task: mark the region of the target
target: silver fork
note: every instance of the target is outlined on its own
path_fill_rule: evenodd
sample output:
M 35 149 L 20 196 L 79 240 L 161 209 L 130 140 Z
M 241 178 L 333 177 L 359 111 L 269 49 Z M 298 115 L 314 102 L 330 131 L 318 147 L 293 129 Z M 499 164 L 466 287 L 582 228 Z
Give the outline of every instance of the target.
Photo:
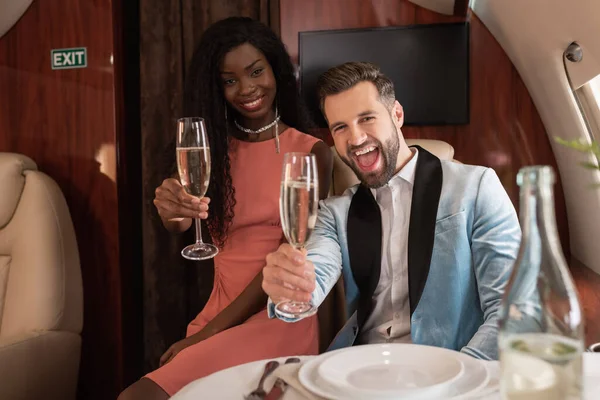
M 285 391 L 288 385 L 283 379 L 279 378 L 278 377 L 274 384 L 274 388 L 278 387 L 281 393 L 277 398 L 282 395 Z M 285 364 L 290 364 L 297 363 L 301 362 L 300 358 L 294 357 L 286 359 Z M 272 392 L 276 389 L 272 389 L 270 393 L 268 395 L 267 393 L 267 398 L 271 398 L 271 396 Z
M 245 396 L 245 400 L 262 400 L 266 396 L 266 392 L 264 389 L 264 383 L 266 379 L 279 365 L 279 361 L 269 361 L 265 366 L 263 373 L 259 381 L 257 388 L 249 394 Z

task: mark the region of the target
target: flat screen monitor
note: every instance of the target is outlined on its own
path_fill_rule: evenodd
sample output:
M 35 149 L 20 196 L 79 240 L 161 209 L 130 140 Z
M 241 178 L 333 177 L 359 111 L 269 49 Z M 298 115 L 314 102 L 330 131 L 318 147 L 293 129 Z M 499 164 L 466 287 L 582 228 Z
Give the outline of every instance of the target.
M 322 127 L 327 126 L 319 110 L 316 92 L 316 84 L 320 75 L 331 67 L 350 61 L 367 61 L 377 64 L 386 75 L 394 82 L 396 97 L 405 109 L 405 125 L 453 125 L 468 124 L 469 118 L 469 23 L 451 23 L 447 24 L 421 25 L 365 29 L 335 30 L 299 32 L 299 59 L 300 91 L 308 106 L 315 122 Z

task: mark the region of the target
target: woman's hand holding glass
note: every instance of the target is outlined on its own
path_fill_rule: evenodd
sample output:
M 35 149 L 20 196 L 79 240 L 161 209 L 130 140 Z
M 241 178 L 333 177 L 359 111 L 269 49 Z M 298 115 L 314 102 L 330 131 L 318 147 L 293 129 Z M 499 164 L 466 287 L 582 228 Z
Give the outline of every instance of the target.
M 180 221 L 186 218 L 194 218 L 207 219 L 208 217 L 210 198 L 206 197 L 198 198 L 187 193 L 184 188 L 178 180 L 173 178 L 169 178 L 164 180 L 160 186 L 155 191 L 155 195 L 154 204 L 161 218 L 166 221 Z
M 211 161 L 211 154 L 205 122 L 203 118 L 195 117 L 188 117 L 177 120 L 177 127 L 176 155 L 178 172 L 181 184 L 189 195 L 202 199 L 205 195 L 210 181 Z M 200 217 L 194 217 L 196 242 L 184 248 L 181 253 L 184 258 L 191 260 L 205 260 L 216 256 L 219 252 L 217 247 L 211 244 L 203 242 L 202 238 Z

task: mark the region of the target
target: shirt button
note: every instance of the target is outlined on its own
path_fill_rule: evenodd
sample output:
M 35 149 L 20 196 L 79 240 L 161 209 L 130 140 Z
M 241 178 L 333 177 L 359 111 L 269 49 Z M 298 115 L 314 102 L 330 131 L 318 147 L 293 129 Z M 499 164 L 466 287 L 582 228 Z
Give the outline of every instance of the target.
M 400 313 L 395 313 L 394 316 L 395 319 L 399 319 L 400 317 Z

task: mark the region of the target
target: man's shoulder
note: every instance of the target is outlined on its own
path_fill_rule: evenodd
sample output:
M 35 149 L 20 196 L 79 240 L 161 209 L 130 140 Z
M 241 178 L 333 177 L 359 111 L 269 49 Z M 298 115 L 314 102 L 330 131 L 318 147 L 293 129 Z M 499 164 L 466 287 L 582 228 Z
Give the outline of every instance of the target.
M 483 181 L 483 177 L 487 174 L 496 174 L 493 170 L 487 167 L 464 164 L 442 160 L 443 182 L 440 203 L 445 206 L 455 205 L 459 203 L 466 208 L 469 204 L 474 205 Z
M 340 195 L 334 196 L 330 196 L 322 201 L 321 205 L 334 210 L 348 208 L 352 200 L 352 198 L 356 192 L 360 184 L 357 184 L 347 189 Z
M 445 160 L 440 160 L 441 162 L 444 178 L 449 177 L 455 179 L 464 179 L 481 178 L 484 173 L 491 168 L 481 166 L 465 164 L 453 161 Z
M 483 177 L 487 173 L 495 173 L 491 168 L 480 166 L 464 164 L 445 160 L 441 160 L 443 176 L 443 186 L 446 187 L 450 186 L 454 191 L 461 187 L 464 187 L 464 189 L 477 190 Z

